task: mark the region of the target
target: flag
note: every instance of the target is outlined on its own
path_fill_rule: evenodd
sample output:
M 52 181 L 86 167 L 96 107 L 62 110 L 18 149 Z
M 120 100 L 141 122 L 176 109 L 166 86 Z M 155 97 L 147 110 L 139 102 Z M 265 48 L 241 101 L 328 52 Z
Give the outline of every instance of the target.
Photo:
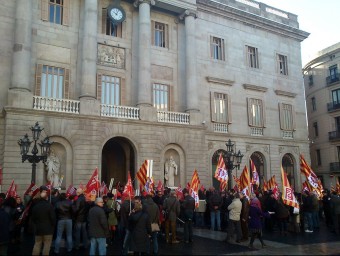
M 12 180 L 11 184 L 7 192 L 6 191 L 6 195 L 5 199 L 9 198 L 7 197 L 12 197 L 13 191 L 14 189 L 15 191 L 15 187 L 14 180 Z
M 309 182 L 307 182 L 307 180 L 303 182 L 302 185 L 302 191 L 305 191 L 312 192 L 313 189 L 312 188 Z
M 175 191 L 177 197 L 179 201 L 180 199 L 181 201 L 185 199 L 184 198 L 183 192 L 181 186 L 178 186 Z
M 293 189 L 291 188 L 286 174 L 281 165 L 281 170 L 283 186 L 282 195 L 283 203 L 289 206 L 291 206 L 295 208 L 299 208 L 299 205 L 296 198 L 295 197 Z
M 263 191 L 268 191 L 268 186 L 267 182 L 263 179 Z
M 188 182 L 187 181 L 186 190 L 187 188 L 189 192 L 191 187 L 190 182 Z
M 223 181 L 221 182 L 220 183 L 220 190 L 221 192 L 225 190 L 227 186 L 227 182 Z
M 68 188 L 66 192 L 66 197 L 68 197 L 72 195 L 76 195 L 76 188 L 71 184 Z
M 132 184 L 130 172 L 128 172 L 128 180 L 124 188 L 123 194 L 125 194 L 129 195 L 130 198 L 134 196 L 134 190 Z
M 226 168 L 225 163 L 222 156 L 222 153 L 220 153 L 217 166 L 216 165 L 215 176 L 214 176 L 219 182 L 220 180 L 220 188 L 224 186 L 224 185 L 221 184 L 223 183 L 227 184 L 228 178 L 228 173 Z
M 258 173 L 256 169 L 256 167 L 254 163 L 250 157 L 250 163 L 252 174 L 252 181 L 251 183 L 256 185 L 259 186 L 260 182 Z
M 338 194 L 340 194 L 340 186 L 339 179 L 337 179 L 336 188 L 337 195 Z
M 273 190 L 276 186 L 277 188 L 277 184 L 276 179 L 274 174 L 268 181 L 267 185 L 269 190 Z
M 302 154 L 300 156 L 300 170 L 306 177 L 306 178 L 310 184 L 313 188 L 317 188 L 318 186 L 318 179 L 317 177 L 310 167 L 307 163 Z
M 195 207 L 198 208 L 199 204 L 198 191 L 200 182 L 197 170 L 195 169 L 192 177 L 190 185 L 191 191 L 191 195 L 195 200 Z
M 24 194 L 25 195 L 26 195 L 32 190 L 33 192 L 33 189 L 32 188 L 36 185 L 32 182 L 27 189 Z
M 157 186 L 157 191 L 161 191 L 163 195 L 164 191 L 164 187 L 160 179 Z
M 152 177 L 148 177 L 147 180 L 146 184 L 145 185 L 145 190 L 148 194 L 152 194 L 154 190 L 154 183 Z
M 108 189 L 104 181 L 103 180 L 99 189 L 100 195 L 103 196 L 101 195 L 106 195 L 108 193 Z
M 138 171 L 136 175 L 138 180 L 143 187 L 146 185 L 148 176 L 149 177 L 152 177 L 152 170 L 153 160 L 145 160 L 142 165 Z
M 18 220 L 18 221 L 20 224 L 24 221 L 27 216 L 29 212 L 29 210 L 32 204 L 32 200 L 25 208 L 21 215 L 20 216 Z
M 86 186 L 86 192 L 88 193 L 92 192 L 93 193 L 92 191 L 96 191 L 97 194 L 100 185 L 99 183 L 98 172 L 98 168 L 95 168 L 95 169 L 91 177 Z
M 245 166 L 241 174 L 239 179 L 240 181 L 240 191 L 247 197 L 248 201 L 250 197 L 250 187 L 251 183 L 249 170 L 248 170 L 247 166 Z
M 239 191 L 240 187 L 240 179 L 238 178 L 234 175 L 233 174 L 233 178 L 235 182 L 234 190 L 237 191 Z M 236 186 L 236 190 L 235 188 Z

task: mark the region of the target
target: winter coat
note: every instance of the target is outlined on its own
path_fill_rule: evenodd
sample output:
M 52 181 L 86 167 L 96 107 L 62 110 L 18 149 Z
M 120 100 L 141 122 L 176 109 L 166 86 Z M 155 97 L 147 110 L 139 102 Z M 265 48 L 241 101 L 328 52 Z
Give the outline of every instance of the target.
M 184 199 L 184 200 L 182 204 L 183 212 L 183 216 L 185 221 L 192 220 L 193 220 L 194 213 L 195 207 L 195 199 L 189 195 L 187 195 Z
M 172 221 L 176 221 L 176 220 L 180 213 L 180 204 L 176 197 L 172 196 L 169 196 L 169 197 L 165 199 L 163 204 L 163 208 L 165 211 L 169 211 L 169 220 Z
M 256 230 L 261 230 L 262 228 L 262 218 L 265 217 L 269 218 L 270 216 L 267 212 L 265 213 L 259 208 L 255 206 L 251 205 L 249 209 L 249 219 L 248 226 L 249 224 L 249 229 Z
M 221 207 L 223 202 L 222 199 L 222 198 L 218 193 L 218 192 L 214 191 L 216 192 L 213 192 L 209 199 L 209 210 L 211 211 L 220 210 Z
M 109 237 L 109 232 L 107 218 L 104 209 L 97 205 L 96 205 L 89 210 L 88 218 L 89 226 L 89 236 L 95 238 L 104 238 Z
M 241 201 L 242 205 L 241 214 L 241 219 L 244 219 L 246 221 L 248 220 L 249 214 L 249 202 L 247 198 L 245 197 L 243 197 Z
M 228 207 L 229 213 L 229 219 L 232 220 L 236 221 L 240 221 L 240 217 L 242 206 L 242 204 L 239 198 L 234 198 L 232 202 Z
M 126 199 L 125 199 L 121 205 L 120 212 L 120 225 L 124 228 L 128 228 L 128 220 L 130 212 L 130 201 Z M 134 207 L 132 203 L 131 204 L 131 210 Z
M 151 223 L 149 217 L 147 213 L 142 211 L 143 210 L 138 210 L 140 211 L 135 212 L 130 215 L 128 220 L 129 222 L 129 229 L 131 233 L 131 241 L 130 245 L 129 250 L 136 252 L 146 252 L 148 251 L 150 242 L 149 235 L 151 235 Z
M 114 226 L 118 225 L 118 219 L 117 221 L 116 210 L 115 212 L 117 205 L 117 203 L 113 200 L 115 199 L 109 199 L 106 204 L 106 205 L 109 209 L 113 209 L 113 211 L 111 211 L 108 215 L 108 222 L 109 226 Z
M 57 217 L 58 220 L 65 220 L 72 219 L 73 216 L 72 203 L 70 200 L 66 199 L 64 200 L 58 201 L 55 206 Z
M 88 214 L 89 206 L 86 202 L 86 200 L 84 194 L 80 194 L 74 204 L 75 221 L 78 223 L 86 222 Z
M 2 208 L 0 208 L 0 228 L 1 226 L 0 233 L 0 245 L 6 244 L 9 242 L 10 238 L 10 215 Z
M 43 199 L 39 199 L 34 205 L 32 209 L 31 218 L 32 223 L 34 227 L 35 236 L 36 235 L 40 236 L 45 235 L 53 235 L 56 222 L 56 215 L 54 209 L 54 208 L 47 200 Z
M 153 200 L 152 198 L 147 198 L 144 203 L 143 208 L 144 211 L 148 213 L 149 217 L 151 223 L 159 223 L 160 221 L 160 214 L 159 209 L 157 205 Z
M 277 203 L 276 203 L 274 208 L 275 212 L 275 214 L 276 218 L 281 219 L 289 218 L 288 217 L 289 215 L 289 211 L 283 203 L 282 201 L 277 201 Z

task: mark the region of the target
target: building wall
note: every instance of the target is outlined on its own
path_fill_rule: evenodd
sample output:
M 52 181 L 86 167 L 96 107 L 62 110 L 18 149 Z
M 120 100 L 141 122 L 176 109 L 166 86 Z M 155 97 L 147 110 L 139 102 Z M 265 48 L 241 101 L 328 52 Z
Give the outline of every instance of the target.
M 164 1 L 156 1 L 156 5 L 151 5 L 151 20 L 168 24 L 169 38 L 169 49 L 151 46 L 150 81 L 171 85 L 171 111 L 183 113 L 187 110 L 191 96 L 197 101 L 198 112 L 190 112 L 190 124 L 157 123 L 156 109 L 140 107 L 140 121 L 100 116 L 100 102 L 94 98 L 94 104 L 84 100 L 83 94 L 86 81 L 83 66 L 87 52 L 83 48 L 89 46 L 84 43 L 85 4 L 90 1 L 70 0 L 69 25 L 63 26 L 42 21 L 41 13 L 42 1 L 32 0 L 32 34 L 29 84 L 25 90 L 15 85 L 10 72 L 15 72 L 13 44 L 17 43 L 14 34 L 20 29 L 15 26 L 16 5 L 14 1 L 0 0 L 2 5 L 0 19 L 1 44 L 0 105 L 3 111 L 0 121 L 1 126 L 0 161 L 4 168 L 4 188 L 14 179 L 20 189 L 24 190 L 31 177 L 31 163 L 21 163 L 18 141 L 37 120 L 44 127 L 44 131 L 61 151 L 66 185 L 86 183 L 95 166 L 101 169 L 102 150 L 106 142 L 115 137 L 124 137 L 131 145 L 136 156 L 133 168 L 136 172 L 144 159 L 154 159 L 154 180 L 164 179 L 164 163 L 171 149 L 178 152 L 182 187 L 190 180 L 193 170 L 197 168 L 202 185 L 208 186 L 212 185 L 212 157 L 217 150 L 225 149 L 225 143 L 229 138 L 236 143 L 236 148 L 244 154 L 240 170 L 233 171 L 238 177 L 254 152 L 260 152 L 264 157 L 265 178 L 269 179 L 273 174 L 281 185 L 280 165 L 284 154 L 292 154 L 295 160 L 295 174 L 296 186 L 300 185 L 299 154 L 304 154 L 308 160 L 309 152 L 304 94 L 302 84 L 300 43 L 309 34 L 298 29 L 297 16 L 280 10 L 268 11 L 269 6 L 253 1 L 211 1 L 207 0 L 187 1 L 174 1 L 171 5 Z M 102 8 L 106 8 L 111 1 L 97 1 L 97 44 L 119 47 L 125 49 L 125 68 L 121 69 L 99 64 L 90 73 L 106 73 L 124 78 L 124 106 L 136 107 L 140 91 L 138 76 L 140 71 L 139 56 L 139 9 L 130 1 L 122 1 L 121 5 L 126 12 L 126 19 L 123 23 L 122 39 L 101 34 Z M 32 109 L 36 82 L 35 77 L 37 63 L 70 69 L 69 99 L 80 101 L 80 114 L 56 112 Z M 211 91 L 229 94 L 231 102 L 231 118 L 227 133 L 215 132 L 211 121 L 210 96 Z M 247 101 L 249 97 L 261 98 L 265 104 L 265 124 L 263 136 L 250 136 Z M 278 103 L 292 104 L 295 109 L 296 128 L 293 139 L 283 138 L 280 126 Z M 196 56 L 186 56 L 187 49 L 185 16 L 181 16 L 187 8 L 196 14 L 194 37 L 196 48 Z M 210 54 L 210 35 L 224 39 L 225 60 L 214 60 Z M 259 69 L 249 68 L 246 61 L 246 44 L 259 49 Z M 196 66 L 196 90 L 189 90 L 186 74 L 191 67 L 185 63 L 193 59 Z M 278 74 L 276 53 L 287 55 L 289 76 Z M 44 183 L 43 163 L 37 165 L 37 183 Z M 86 89 L 95 92 L 96 83 Z M 97 50 L 97 46 L 88 48 L 88 52 Z

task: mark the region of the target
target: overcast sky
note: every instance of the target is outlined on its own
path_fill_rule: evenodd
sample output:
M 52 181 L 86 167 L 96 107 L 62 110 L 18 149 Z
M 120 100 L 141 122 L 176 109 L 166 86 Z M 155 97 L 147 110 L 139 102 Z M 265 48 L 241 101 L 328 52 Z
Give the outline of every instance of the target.
M 317 52 L 337 43 L 340 42 L 340 0 L 256 0 L 258 1 L 279 9 L 298 15 L 298 20 L 300 29 L 310 33 L 309 37 L 301 43 L 302 59 L 302 65 L 304 65 L 314 57 Z

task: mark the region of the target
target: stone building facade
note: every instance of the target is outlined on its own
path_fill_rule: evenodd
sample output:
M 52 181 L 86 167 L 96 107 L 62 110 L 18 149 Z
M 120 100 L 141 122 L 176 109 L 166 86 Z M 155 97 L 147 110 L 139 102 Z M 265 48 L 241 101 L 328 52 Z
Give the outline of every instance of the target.
M 339 76 L 340 54 L 340 43 L 338 43 L 318 52 L 317 56 L 306 64 L 303 69 L 306 98 L 310 144 L 311 164 L 312 168 L 322 181 L 326 188 L 330 189 L 331 185 L 335 186 L 340 179 L 340 169 L 339 165 L 340 161 L 340 81 Z
M 133 178 L 145 159 L 153 159 L 153 179 L 164 181 L 164 163 L 172 156 L 179 169 L 174 182 L 183 187 L 191 178 L 193 170 L 197 169 L 201 183 L 206 187 L 217 184 L 213 176 L 219 153 L 226 150 L 225 142 L 230 139 L 244 155 L 239 170 L 234 169 L 232 174 L 239 176 L 244 166 L 249 166 L 249 158 L 253 160 L 260 175 L 261 182 L 275 174 L 280 185 L 280 169 L 281 163 L 289 174 L 290 181 L 296 189 L 300 187 L 299 154 L 304 154 L 308 160 L 309 151 L 301 60 L 300 44 L 309 34 L 299 29 L 296 15 L 250 0 L 124 0 L 120 1 L 98 0 L 22 0 L 12 1 L 0 0 L 1 64 L 0 106 L 2 110 L 0 117 L 0 162 L 4 170 L 4 188 L 14 179 L 20 190 L 24 190 L 31 179 L 31 163 L 21 161 L 18 141 L 37 121 L 44 129 L 41 136 L 49 136 L 53 143 L 52 148 L 60 162 L 60 175 L 64 175 L 62 187 L 86 183 L 94 169 L 98 167 L 100 179 L 108 183 L 112 177 L 124 184 L 129 170 Z M 124 22 L 113 24 L 107 14 L 111 4 L 125 10 Z M 46 171 L 42 163 L 37 163 L 36 184 L 46 183 Z

